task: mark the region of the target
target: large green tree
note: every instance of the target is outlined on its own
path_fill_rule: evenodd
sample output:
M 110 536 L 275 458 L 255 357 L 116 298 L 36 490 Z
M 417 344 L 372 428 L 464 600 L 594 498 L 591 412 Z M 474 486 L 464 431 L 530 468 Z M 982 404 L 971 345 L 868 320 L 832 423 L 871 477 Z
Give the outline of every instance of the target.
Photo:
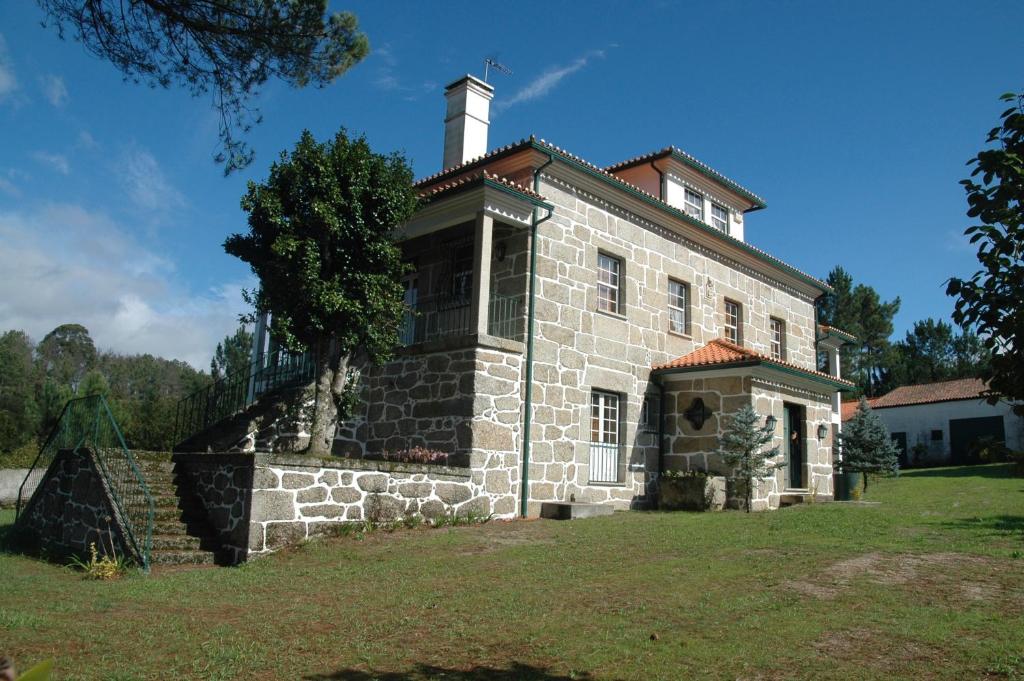
M 96 362 L 97 354 L 95 345 L 87 329 L 79 324 L 62 324 L 46 335 L 36 348 L 37 361 L 40 380 L 50 379 L 59 385 L 66 386 L 73 392 L 77 392 L 79 382 Z
M 953 326 L 945 321 L 929 318 L 915 323 L 912 330 L 907 332 L 904 339 L 893 344 L 882 379 L 882 392 L 898 386 L 925 383 L 980 376 L 986 369 L 990 360 L 990 354 L 984 347 L 980 338 L 969 329 L 957 334 Z
M 893 318 L 899 309 L 901 301 L 898 297 L 891 301 L 883 301 L 875 289 L 865 284 L 855 284 L 852 276 L 841 267 L 837 266 L 830 273 L 826 281 L 834 291 L 824 296 L 818 307 L 818 318 L 820 323 L 839 328 L 857 337 L 857 342 L 843 347 L 840 353 L 842 375 L 858 384 L 858 392 L 872 396 L 877 394 L 880 387 L 882 374 L 887 365 L 890 351 L 890 337 L 893 332 Z
M 260 289 L 246 294 L 257 313 L 272 313 L 272 333 L 288 349 L 312 351 L 317 361 L 316 398 L 311 420 L 309 452 L 320 455 L 330 452 L 340 411 L 343 419 L 346 396 L 352 388 L 350 368 L 364 360 L 377 363 L 387 358 L 398 342 L 398 333 L 404 313 L 401 252 L 393 240 L 396 228 L 410 218 L 417 205 L 411 170 L 403 156 L 374 154 L 364 137 L 350 138 L 342 128 L 331 142 L 318 143 L 307 130 L 291 153 L 283 152 L 264 183 L 250 183 L 241 205 L 248 214 L 249 234 L 234 234 L 225 241 L 225 250 L 248 263 L 259 279 Z
M 326 85 L 364 58 L 369 51 L 367 37 L 359 31 L 356 17 L 347 11 L 327 15 L 327 0 L 36 0 L 62 37 L 67 29 L 89 52 L 112 63 L 130 81 L 163 87 L 178 85 L 189 89 L 194 96 L 210 95 L 219 114 L 219 130 L 222 148 L 216 159 L 225 164 L 225 173 L 250 164 L 253 152 L 241 138 L 261 116 L 250 104 L 258 89 L 273 77 L 296 87 Z
M 28 336 L 22 331 L 9 331 L 0 336 L 0 452 L 8 452 L 30 441 L 35 435 L 38 428 L 40 415 L 34 392 L 34 382 L 33 345 Z
M 987 348 L 993 352 L 990 368 L 983 373 L 989 384 L 989 400 L 994 401 L 1001 397 L 1017 401 L 1016 412 L 1024 416 L 1024 257 L 1024 94 L 1007 93 L 1001 98 L 1012 105 L 1001 114 L 1002 123 L 990 130 L 987 141 L 992 147 L 979 152 L 967 165 L 974 167 L 970 177 L 961 182 L 966 191 L 969 207 L 967 215 L 980 221 L 965 231 L 971 242 L 979 245 L 977 255 L 981 268 L 968 279 L 952 278 L 947 284 L 947 294 L 955 298 L 954 318 L 958 323 L 973 325 Z
M 250 365 L 250 357 L 252 349 L 253 334 L 248 331 L 245 326 L 241 324 L 234 334 L 228 335 L 217 345 L 211 362 L 210 373 L 214 381 L 233 374 L 239 373 L 248 369 Z

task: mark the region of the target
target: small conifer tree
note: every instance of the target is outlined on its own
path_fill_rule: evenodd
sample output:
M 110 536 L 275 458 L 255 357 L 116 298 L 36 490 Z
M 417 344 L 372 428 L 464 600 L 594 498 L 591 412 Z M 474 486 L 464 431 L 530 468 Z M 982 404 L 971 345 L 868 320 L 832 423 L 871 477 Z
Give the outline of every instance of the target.
M 842 458 L 841 465 L 843 472 L 860 472 L 864 474 L 864 489 L 867 489 L 867 473 L 892 474 L 898 470 L 898 451 L 888 431 L 877 415 L 870 408 L 866 399 L 862 398 L 855 414 L 844 426 L 839 436 Z
M 751 512 L 754 481 L 773 475 L 775 470 L 785 466 L 785 463 L 770 461 L 780 453 L 777 446 L 765 449 L 773 440 L 774 433 L 766 427 L 758 424 L 761 418 L 750 405 L 746 405 L 734 415 L 730 427 L 720 439 L 719 452 L 725 464 L 733 469 L 733 479 L 744 482 L 746 486 L 746 511 Z

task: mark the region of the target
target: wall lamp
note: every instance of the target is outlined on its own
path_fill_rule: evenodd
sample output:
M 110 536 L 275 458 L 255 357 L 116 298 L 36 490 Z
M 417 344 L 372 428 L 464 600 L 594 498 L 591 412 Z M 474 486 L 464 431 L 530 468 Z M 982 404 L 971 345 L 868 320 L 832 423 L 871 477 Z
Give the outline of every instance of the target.
M 826 424 L 823 423 L 818 425 L 817 432 L 817 436 L 819 440 L 823 440 L 827 437 L 828 433 L 828 428 Z
M 765 429 L 770 432 L 774 432 L 776 427 L 777 421 L 776 417 L 770 414 L 766 417 L 765 422 Z

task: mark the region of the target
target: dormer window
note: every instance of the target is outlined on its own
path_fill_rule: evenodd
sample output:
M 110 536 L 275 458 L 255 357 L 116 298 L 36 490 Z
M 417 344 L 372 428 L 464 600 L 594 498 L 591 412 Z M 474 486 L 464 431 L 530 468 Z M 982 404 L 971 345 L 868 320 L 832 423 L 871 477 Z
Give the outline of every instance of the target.
M 729 233 L 729 211 L 724 207 L 712 202 L 711 207 L 711 225 L 716 228 L 726 233 Z
M 686 188 L 685 191 L 685 212 L 692 217 L 703 221 L 704 217 L 703 202 L 703 196 L 699 193 Z

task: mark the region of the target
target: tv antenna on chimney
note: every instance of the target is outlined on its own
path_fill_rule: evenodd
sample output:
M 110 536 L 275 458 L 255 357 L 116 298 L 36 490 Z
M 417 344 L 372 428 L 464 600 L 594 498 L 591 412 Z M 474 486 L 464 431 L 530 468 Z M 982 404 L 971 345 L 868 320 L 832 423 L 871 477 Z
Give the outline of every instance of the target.
M 493 68 L 494 70 L 507 75 L 512 75 L 513 73 L 510 68 L 496 61 L 496 59 L 492 57 L 487 57 L 484 61 L 485 63 L 484 82 L 488 82 L 489 69 Z

